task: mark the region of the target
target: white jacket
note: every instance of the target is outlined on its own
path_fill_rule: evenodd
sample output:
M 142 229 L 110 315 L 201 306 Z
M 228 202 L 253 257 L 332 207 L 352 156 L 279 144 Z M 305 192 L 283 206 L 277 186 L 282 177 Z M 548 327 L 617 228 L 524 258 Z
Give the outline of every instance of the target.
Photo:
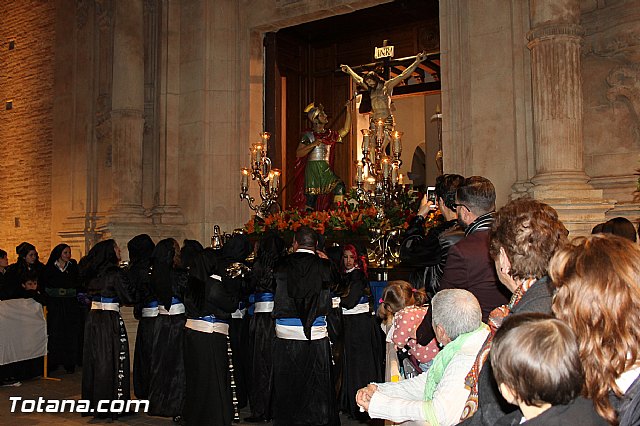
M 434 393 L 432 402 L 439 425 L 445 426 L 458 424 L 470 391 L 465 385 L 465 379 L 471 368 L 490 330 L 486 329 L 470 337 L 451 360 L 446 369 Z M 426 382 L 429 370 L 416 377 L 398 382 L 377 384 L 378 389 L 371 398 L 368 411 L 370 417 L 390 420 L 399 423 L 409 421 L 414 421 L 418 424 L 427 424 L 424 409 L 424 395 Z

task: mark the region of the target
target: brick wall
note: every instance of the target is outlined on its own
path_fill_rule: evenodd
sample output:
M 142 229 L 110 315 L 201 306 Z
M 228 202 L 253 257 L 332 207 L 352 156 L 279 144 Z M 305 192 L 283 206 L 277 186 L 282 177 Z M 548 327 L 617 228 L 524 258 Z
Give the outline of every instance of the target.
M 22 241 L 29 241 L 37 247 L 42 261 L 46 262 L 51 248 L 51 166 L 53 109 L 55 1 L 45 0 L 21 0 L 17 1 L 0 1 L 0 247 L 7 251 L 11 261 L 16 260 L 15 246 Z M 8 100 L 13 100 L 13 108 L 7 111 L 6 104 Z M 10 41 L 16 45 L 10 50 Z

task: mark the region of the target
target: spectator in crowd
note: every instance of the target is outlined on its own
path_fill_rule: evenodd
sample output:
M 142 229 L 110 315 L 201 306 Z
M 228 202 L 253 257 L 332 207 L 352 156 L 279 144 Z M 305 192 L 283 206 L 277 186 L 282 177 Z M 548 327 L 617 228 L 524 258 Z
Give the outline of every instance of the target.
M 23 242 L 16 247 L 16 252 L 18 256 L 16 263 L 12 264 L 7 267 L 6 276 L 7 281 L 6 286 L 7 299 L 16 298 L 20 298 L 21 288 L 21 281 L 24 275 L 30 272 L 34 272 L 39 275 L 44 266 L 39 260 L 35 246 L 27 242 Z
M 640 340 L 640 248 L 630 240 L 613 235 L 598 234 L 587 237 L 577 238 L 555 255 L 550 264 L 550 276 L 557 289 L 553 304 L 553 312 L 557 318 L 567 323 L 577 335 L 579 351 L 585 374 L 584 396 L 593 400 L 597 412 L 611 424 L 623 426 L 640 424 L 640 352 L 637 345 Z
M 597 232 L 591 232 L 594 233 L 604 233 L 616 235 L 626 238 L 634 242 L 638 241 L 637 240 L 637 235 L 636 230 L 631 221 L 623 217 L 616 217 L 609 220 L 603 224 Z
M 496 381 L 502 394 L 506 400 L 518 406 L 519 410 L 503 417 L 495 423 L 500 426 L 533 425 L 547 425 L 604 426 L 608 423 L 596 413 L 592 402 L 580 396 L 584 382 L 584 376 L 575 335 L 565 323 L 550 316 L 538 313 L 510 315 L 495 335 L 491 352 L 491 363 Z
M 21 386 L 20 380 L 30 379 L 42 375 L 44 367 L 44 357 L 40 356 L 33 358 L 19 358 L 20 361 L 10 362 L 0 366 L 0 379 L 2 379 L 2 386 Z M 14 293 L 14 299 L 33 299 L 42 305 L 46 305 L 47 299 L 46 295 L 38 286 L 38 277 L 35 271 L 27 271 L 20 275 L 20 287 Z M 13 336 L 13 338 L 23 339 L 22 333 L 29 334 L 28 330 L 19 329 L 19 333 Z M 39 313 L 36 318 L 37 323 L 44 320 L 42 309 L 37 309 Z M 10 354 L 9 358 L 16 359 L 14 354 Z M 42 329 L 43 335 L 45 327 L 42 323 Z M 12 301 L 8 301 L 5 303 L 12 303 Z M 18 321 L 18 324 L 23 324 Z M 27 351 L 32 353 L 32 350 Z M 25 354 L 21 353 L 22 357 Z M 36 350 L 36 348 L 30 348 Z
M 387 370 L 385 376 L 387 380 L 393 375 L 394 364 L 401 363 L 406 377 L 410 371 L 424 372 L 430 366 L 433 359 L 438 354 L 438 343 L 435 337 L 424 346 L 417 342 L 416 335 L 418 326 L 427 316 L 430 310 L 427 304 L 427 296 L 424 289 L 414 289 L 407 281 L 392 281 L 384 288 L 377 315 L 382 318 L 384 322 L 391 325 L 387 333 L 387 343 L 393 348 L 387 348 Z
M 489 324 L 493 333 L 501 326 L 503 319 L 512 313 L 535 312 L 550 314 L 553 292 L 553 288 L 547 275 L 549 261 L 556 251 L 566 244 L 568 232 L 558 217 L 557 212 L 550 206 L 537 200 L 525 197 L 510 201 L 497 212 L 490 234 L 490 253 L 495 262 L 495 267 L 501 282 L 512 294 L 509 303 L 493 310 L 489 317 Z M 514 410 L 515 406 L 508 404 L 501 396 L 494 381 L 490 363 L 485 362 L 491 348 L 490 338 L 483 347 L 467 379 L 471 392 L 463 414 L 463 420 L 471 417 L 466 424 L 492 425 L 505 414 Z
M 457 189 L 455 204 L 458 220 L 465 230 L 465 237 L 450 248 L 447 261 L 440 284 L 441 289 L 459 288 L 469 290 L 477 299 L 481 306 L 483 322 L 487 321 L 491 310 L 507 302 L 509 297 L 507 289 L 499 284 L 493 261 L 489 254 L 489 231 L 494 220 L 495 202 L 496 195 L 494 186 L 489 179 L 478 176 L 473 176 L 466 179 L 462 185 Z
M 446 289 L 437 293 L 432 300 L 433 324 L 438 341 L 445 347 L 434 359 L 433 364 L 428 371 L 413 378 L 393 383 L 373 383 L 359 390 L 356 397 L 358 405 L 369 412 L 370 417 L 386 419 L 396 422 L 414 421 L 419 422 L 427 422 L 432 425 L 456 425 L 459 420 L 470 390 L 465 385 L 465 378 L 489 332 L 488 328 L 481 321 L 482 314 L 478 301 L 469 291 L 460 289 Z
M 455 174 L 446 174 L 437 177 L 435 187 L 436 204 L 445 221 L 429 229 L 425 235 L 424 229 L 426 217 L 429 213 L 431 206 L 429 202 L 422 203 L 417 214 L 412 220 L 406 232 L 406 237 L 400 248 L 400 257 L 402 264 L 415 268 L 413 275 L 412 283 L 415 288 L 425 288 L 430 297 L 439 289 L 439 285 L 447 258 L 449 247 L 459 241 L 465 235 L 458 223 L 455 202 L 456 189 L 465 181 L 462 176 Z
M 42 305 L 46 305 L 48 301 L 47 295 L 42 290 L 38 282 L 38 275 L 34 271 L 30 271 L 21 275 L 21 286 L 20 290 L 18 294 L 19 298 L 28 299 L 33 299 Z M 41 374 L 41 371 L 37 372 Z
M 9 291 L 8 287 L 7 274 L 6 275 L 8 264 L 9 265 L 7 251 L 0 249 L 0 300 L 5 300 L 9 298 L 8 295 Z

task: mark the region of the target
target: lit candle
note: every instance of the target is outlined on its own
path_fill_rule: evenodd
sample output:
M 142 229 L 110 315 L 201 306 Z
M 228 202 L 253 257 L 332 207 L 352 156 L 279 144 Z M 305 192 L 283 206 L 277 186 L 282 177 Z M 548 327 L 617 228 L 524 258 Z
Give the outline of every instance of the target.
M 256 144 L 255 147 L 255 161 L 256 163 L 260 163 L 262 160 L 262 145 L 260 144 Z
M 269 187 L 270 188 L 274 187 L 273 186 L 273 179 L 274 175 L 273 172 L 269 172 L 267 176 Z
M 405 184 L 404 183 L 404 178 L 403 174 L 400 173 L 398 179 L 398 183 L 401 185 Z
M 391 166 L 391 165 L 388 158 L 384 158 L 382 161 L 383 175 L 384 179 L 388 179 Z
M 398 181 L 398 166 L 395 164 L 393 164 L 391 171 L 391 183 L 395 185 Z
M 280 170 L 276 169 L 274 169 L 273 172 L 273 182 L 272 184 L 273 190 L 277 192 L 279 187 Z
M 370 176 L 367 180 L 368 188 L 369 190 L 373 190 L 375 187 L 376 182 L 375 178 Z
M 270 133 L 268 132 L 263 132 L 259 135 L 261 136 L 262 144 L 266 146 L 270 137 Z
M 370 136 L 370 130 L 368 129 L 362 129 L 361 131 L 363 134 L 362 150 L 363 156 L 367 155 L 369 150 Z
M 393 150 L 394 154 L 400 154 L 402 149 L 401 144 L 401 138 L 403 134 L 403 132 L 395 131 L 393 135 Z
M 241 187 L 244 188 L 248 188 L 248 180 L 249 170 L 246 168 L 242 168 L 241 171 Z
M 363 164 L 361 161 L 357 161 L 356 164 L 356 183 L 362 183 L 363 179 Z
M 251 148 L 251 165 L 253 169 L 255 162 L 256 164 L 256 157 L 257 153 L 256 146 L 254 143 Z

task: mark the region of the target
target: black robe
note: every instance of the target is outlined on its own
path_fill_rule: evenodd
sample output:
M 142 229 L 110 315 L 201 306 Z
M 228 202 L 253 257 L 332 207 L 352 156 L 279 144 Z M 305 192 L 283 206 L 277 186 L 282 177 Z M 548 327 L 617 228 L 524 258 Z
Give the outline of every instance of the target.
M 130 400 L 130 372 L 129 345 L 127 333 L 123 319 L 118 311 L 93 309 L 88 314 L 85 325 L 83 366 L 82 377 L 82 399 L 90 401 L 91 408 L 95 408 L 99 400 Z M 89 294 L 94 298 L 117 298 L 121 306 L 125 304 L 133 304 L 135 295 L 135 291 L 127 277 L 125 272 L 114 265 L 102 271 L 88 283 Z M 104 413 L 95 415 L 106 417 L 117 417 L 116 413 Z
M 184 334 L 184 359 L 186 379 L 185 403 L 182 413 L 183 424 L 190 425 L 230 426 L 234 417 L 228 350 L 230 345 L 228 336 L 217 332 L 207 333 L 186 328 Z M 195 318 L 212 315 L 219 319 L 229 321 L 231 312 L 235 312 L 239 299 L 239 292 L 236 292 L 232 281 L 223 276 L 223 282 L 209 277 L 213 273 L 222 277 L 221 272 L 212 259 L 211 250 L 205 250 L 196 260 L 191 270 L 184 298 L 187 318 Z
M 79 362 L 78 358 L 80 342 L 80 330 L 83 324 L 81 307 L 76 297 L 79 284 L 79 271 L 76 261 L 71 259 L 63 272 L 53 263 L 49 263 L 45 266 L 40 278 L 40 283 L 48 295 L 47 312 L 48 348 L 48 367 L 51 372 L 59 365 L 63 365 L 68 372 L 72 371 Z
M 250 377 L 251 383 L 249 395 L 249 400 L 252 417 L 261 417 L 265 419 L 271 419 L 271 400 L 272 346 L 275 339 L 275 324 L 271 312 L 255 312 L 250 316 L 249 339 L 251 358 Z M 275 285 L 274 281 L 269 284 L 263 285 L 254 284 L 256 295 L 262 295 L 269 294 L 272 299 Z M 257 261 L 254 267 L 254 283 L 262 281 L 261 264 Z
M 149 384 L 151 373 L 151 357 L 153 346 L 153 334 L 156 317 L 142 317 L 142 310 L 153 301 L 157 302 L 157 298 L 150 288 L 150 262 L 147 258 L 146 260 L 133 263 L 129 267 L 128 272 L 130 280 L 136 283 L 135 286 L 138 292 L 138 299 L 139 303 L 134 307 L 134 316 L 139 320 L 137 329 L 134 353 L 133 374 L 133 384 L 135 396 L 139 399 L 148 399 L 149 391 Z
M 161 313 L 153 321 L 152 349 L 149 364 L 149 414 L 154 416 L 171 417 L 181 416 L 184 405 L 186 384 L 183 351 L 184 343 L 184 329 L 186 321 L 185 313 L 170 315 Z M 188 279 L 186 271 L 176 269 L 164 263 L 154 262 L 151 278 L 152 291 L 157 295 L 160 308 L 169 311 L 173 303 L 182 303 L 184 289 Z M 162 240 L 154 250 L 154 255 L 164 247 Z M 169 258 L 173 259 L 173 253 Z
M 366 413 L 361 413 L 355 401 L 355 397 L 357 390 L 373 382 L 379 382 L 383 380 L 383 365 L 380 334 L 377 330 L 381 328 L 376 324 L 375 318 L 368 311 L 360 314 L 343 314 L 344 339 L 343 374 L 343 381 L 340 397 L 341 405 L 352 417 L 366 419 Z M 370 292 L 368 282 L 363 272 L 357 268 L 345 275 L 343 279 L 349 288 L 348 294 L 341 298 L 341 307 L 345 309 L 352 309 L 365 299 L 367 304 L 370 304 Z
M 316 425 L 340 425 L 331 375 L 330 343 L 328 337 L 315 340 L 292 340 L 275 337 L 273 359 L 273 426 Z M 317 317 L 326 316 L 331 308 L 330 287 L 335 278 L 330 275 L 332 269 L 328 260 L 318 258 L 315 254 L 299 252 L 286 256 L 276 270 L 276 291 L 273 315 L 275 319 L 297 318 L 301 321 L 305 336 L 310 339 L 312 325 Z
M 26 274 L 35 273 L 39 278 L 45 265 L 37 259 L 33 264 L 29 265 L 20 257 L 17 262 L 8 266 L 6 269 L 4 276 L 5 281 L 3 286 L 4 300 L 22 298 L 22 290 L 21 281 Z

